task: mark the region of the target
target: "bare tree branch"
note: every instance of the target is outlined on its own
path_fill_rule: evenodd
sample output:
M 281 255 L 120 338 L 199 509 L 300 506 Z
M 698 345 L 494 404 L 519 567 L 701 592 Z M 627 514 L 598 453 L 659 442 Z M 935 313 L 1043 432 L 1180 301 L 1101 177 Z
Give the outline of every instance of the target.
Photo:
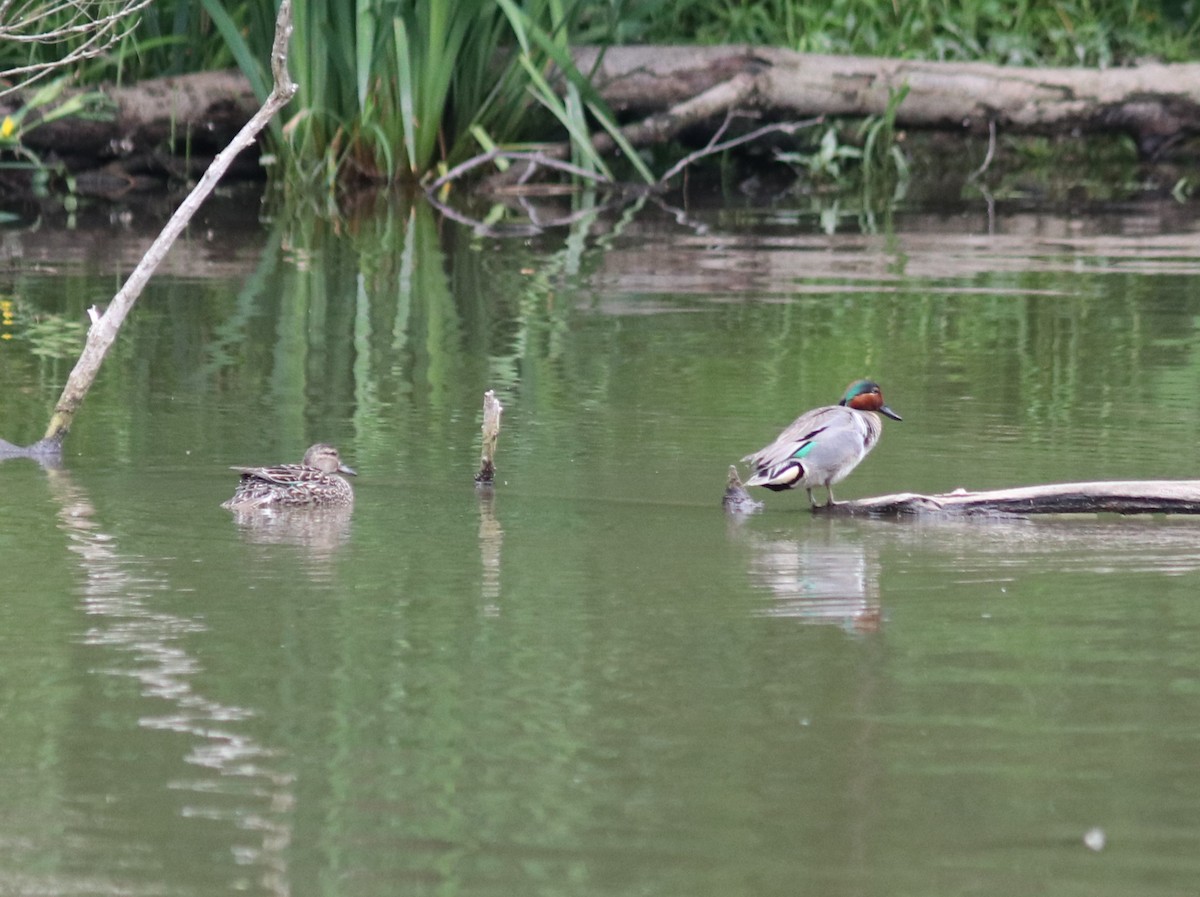
M 103 314 L 90 328 L 84 349 L 69 377 L 43 439 L 38 445 L 45 451 L 61 445 L 85 396 L 96 376 L 107 352 L 115 340 L 123 321 L 158 266 L 238 154 L 250 147 L 271 118 L 291 100 L 297 88 L 287 69 L 287 51 L 292 28 L 292 0 L 281 0 L 271 58 L 274 87 L 262 107 L 217 156 L 192 190 L 169 220 Z
M 108 0 L 104 2 L 82 2 L 78 0 L 0 0 L 0 43 L 38 44 L 47 47 L 69 44 L 65 53 L 58 58 L 28 64 L 0 71 L 0 98 L 21 90 L 53 72 L 70 68 L 82 61 L 102 55 L 128 35 L 137 24 L 137 15 L 153 0 Z
M 711 142 L 700 150 L 692 152 L 678 162 L 659 179 L 659 184 L 665 184 L 685 168 L 700 159 L 746 143 L 752 142 L 772 133 L 782 133 L 793 136 L 797 131 L 818 125 L 824 121 L 823 117 L 818 117 L 798 122 L 783 122 L 766 125 L 743 135 L 720 142 Z

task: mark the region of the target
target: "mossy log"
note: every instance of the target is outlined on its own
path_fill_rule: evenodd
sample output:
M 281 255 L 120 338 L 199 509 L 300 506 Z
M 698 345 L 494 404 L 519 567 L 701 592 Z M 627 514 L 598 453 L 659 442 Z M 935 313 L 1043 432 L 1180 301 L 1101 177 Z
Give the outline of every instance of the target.
M 44 160 L 55 160 L 77 175 L 76 190 L 83 194 L 115 197 L 148 189 L 160 189 L 164 176 L 182 180 L 201 176 L 216 154 L 229 144 L 261 108 L 246 78 L 237 71 L 223 70 L 150 79 L 125 85 L 105 85 L 76 93 L 99 93 L 99 115 L 69 116 L 34 127 L 22 138 L 23 145 Z M 247 152 L 235 160 L 234 171 L 242 176 L 263 176 L 257 152 Z M 0 112 L 16 111 L 22 97 L 0 105 Z

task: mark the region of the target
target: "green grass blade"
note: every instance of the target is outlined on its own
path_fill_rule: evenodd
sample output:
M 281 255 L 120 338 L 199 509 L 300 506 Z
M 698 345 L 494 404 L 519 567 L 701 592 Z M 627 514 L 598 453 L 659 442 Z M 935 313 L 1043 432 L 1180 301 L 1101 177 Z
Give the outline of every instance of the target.
M 261 61 L 250 48 L 236 24 L 219 0 L 202 0 L 205 10 L 220 33 L 240 70 L 247 77 L 256 96 L 260 102 L 264 102 L 271 89 L 266 77 L 266 69 Z
M 405 161 L 413 175 L 418 174 L 417 163 L 416 135 L 415 131 L 418 126 L 413 89 L 413 69 L 411 51 L 407 27 L 402 17 L 398 16 L 393 20 L 393 31 L 397 68 L 397 79 L 401 117 L 400 126 L 406 153 Z
M 355 64 L 358 103 L 360 110 L 365 107 L 370 88 L 376 34 L 374 4 L 369 0 L 358 0 L 356 20 L 356 37 L 354 47 L 356 53 Z

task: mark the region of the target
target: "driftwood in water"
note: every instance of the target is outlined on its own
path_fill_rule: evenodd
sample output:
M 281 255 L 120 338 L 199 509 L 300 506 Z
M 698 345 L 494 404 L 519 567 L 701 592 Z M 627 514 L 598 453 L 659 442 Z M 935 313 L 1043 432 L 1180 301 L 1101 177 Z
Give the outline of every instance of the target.
M 124 320 L 160 263 L 237 155 L 253 143 L 261 130 L 279 110 L 289 102 L 297 88 L 287 69 L 287 53 L 291 30 L 291 0 L 283 0 L 279 9 L 271 58 L 274 86 L 265 103 L 224 150 L 219 153 L 201 179 L 177 209 L 103 313 L 92 312 L 92 322 L 82 354 L 69 376 L 43 439 L 28 449 L 29 454 L 51 453 L 60 449 L 76 414 L 99 371 L 102 361 L 116 338 Z
M 483 408 L 484 418 L 482 426 L 482 444 L 480 468 L 474 478 L 477 485 L 489 485 L 494 482 L 495 474 L 494 454 L 499 433 L 501 416 L 503 408 L 492 390 L 488 390 L 484 396 Z
M 1051 484 L 978 492 L 959 489 L 947 494 L 931 495 L 905 493 L 841 502 L 831 507 L 817 508 L 816 513 L 857 516 L 889 516 L 931 514 L 1010 515 L 1088 513 L 1144 514 L 1149 513 L 1200 514 L 1200 480 L 1138 480 Z

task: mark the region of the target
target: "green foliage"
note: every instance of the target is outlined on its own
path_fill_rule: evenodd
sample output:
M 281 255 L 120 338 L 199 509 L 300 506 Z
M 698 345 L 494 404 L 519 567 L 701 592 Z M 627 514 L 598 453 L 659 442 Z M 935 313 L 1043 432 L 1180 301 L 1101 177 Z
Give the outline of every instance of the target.
M 82 322 L 65 318 L 60 315 L 49 314 L 29 323 L 22 336 L 29 342 L 31 353 L 37 356 L 62 359 L 72 359 L 76 357 L 84 344 L 86 330 Z
M 895 138 L 895 119 L 897 111 L 910 91 L 906 86 L 890 95 L 886 110 L 882 115 L 868 117 L 860 127 L 859 136 L 863 140 L 862 159 L 864 193 L 878 197 L 888 185 L 893 185 L 896 191 L 902 190 L 909 177 L 909 165 Z
M 35 169 L 34 184 L 36 190 L 41 190 L 58 168 L 44 163 L 40 157 L 23 144 L 24 139 L 30 132 L 47 123 L 66 117 L 96 117 L 108 114 L 102 95 L 97 92 L 80 92 L 63 97 L 69 79 L 62 77 L 42 84 L 27 95 L 21 107 L 0 119 L 0 167 L 24 167 Z
M 862 151 L 855 146 L 842 142 L 835 127 L 829 126 L 823 133 L 816 147 L 811 152 L 797 151 L 776 153 L 777 160 L 802 170 L 815 182 L 836 181 L 842 177 L 848 163 L 862 159 Z
M 852 173 L 856 175 L 864 207 L 869 209 L 887 203 L 889 196 L 902 191 L 909 177 L 909 165 L 895 138 L 895 115 L 908 93 L 908 88 L 893 93 L 883 114 L 866 118 L 857 129 L 856 143 L 847 142 L 836 127 L 830 126 L 825 129 L 816 145 L 806 150 L 776 152 L 776 159 L 804 173 L 810 182 L 817 187 L 832 185 L 843 187 L 850 183 Z
M 234 64 L 231 50 L 223 34 L 215 28 L 204 3 L 199 0 L 162 0 L 151 4 L 142 12 L 136 28 L 120 42 L 114 55 L 93 68 L 92 78 L 114 78 L 133 80 L 229 67 Z M 244 4 L 243 16 L 251 14 L 252 5 Z
M 82 347 L 86 334 L 86 328 L 79 319 L 62 314 L 30 310 L 16 296 L 0 295 L 0 340 L 16 340 L 27 344 L 32 355 L 47 358 L 71 359 L 76 357 Z
M 1117 65 L 1149 55 L 1171 61 L 1193 59 L 1198 49 L 1197 21 L 1190 7 L 1153 0 L 1132 3 L 1125 0 L 968 0 L 962 3 L 951 0 L 822 0 L 614 0 L 626 36 L 645 42 L 762 43 L 786 46 L 805 52 L 876 55 L 943 60 L 982 60 L 1015 65 Z

